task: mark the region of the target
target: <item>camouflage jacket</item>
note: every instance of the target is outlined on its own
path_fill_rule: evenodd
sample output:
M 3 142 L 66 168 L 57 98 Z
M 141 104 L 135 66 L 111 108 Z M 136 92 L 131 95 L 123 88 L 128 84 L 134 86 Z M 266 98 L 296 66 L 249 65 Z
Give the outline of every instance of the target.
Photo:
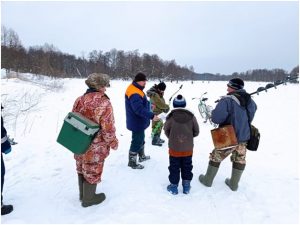
M 118 139 L 116 138 L 115 119 L 114 121 L 113 109 L 110 101 L 108 97 L 102 92 L 90 92 L 78 98 L 75 102 L 72 111 L 80 113 L 84 116 L 100 125 L 100 130 L 94 139 L 88 150 L 94 150 L 100 148 L 100 146 L 106 146 L 108 147 L 106 151 L 109 151 L 109 148 L 116 149 L 118 148 Z M 110 153 L 108 152 L 104 152 L 101 154 L 107 155 Z
M 168 104 L 166 104 L 164 99 L 163 97 L 158 91 L 155 87 L 156 86 L 152 86 L 146 93 L 147 95 L 150 99 L 150 101 L 153 107 L 153 112 L 156 116 L 157 115 L 163 112 L 166 113 L 168 112 L 170 108 Z

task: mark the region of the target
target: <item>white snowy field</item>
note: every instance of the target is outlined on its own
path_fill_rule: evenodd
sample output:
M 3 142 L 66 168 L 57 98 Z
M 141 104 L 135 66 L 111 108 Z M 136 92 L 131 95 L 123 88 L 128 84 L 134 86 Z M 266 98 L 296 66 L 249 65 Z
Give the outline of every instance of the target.
M 130 81 L 113 80 L 107 91 L 114 109 L 119 147 L 117 151 L 112 150 L 104 165 L 102 181 L 97 187 L 97 192 L 104 192 L 107 198 L 102 204 L 86 208 L 81 207 L 78 197 L 78 185 L 73 154 L 56 142 L 57 137 L 65 116 L 71 109 L 76 98 L 87 90 L 83 79 L 64 79 L 55 81 L 63 86 L 59 89 L 47 85 L 54 81 L 46 79 L 35 79 L 34 83 L 17 79 L 1 79 L 1 100 L 5 108 L 2 113 L 6 116 L 5 124 L 9 134 L 19 143 L 13 146 L 12 152 L 4 157 L 6 172 L 4 191 L 4 203 L 13 204 L 14 210 L 11 214 L 1 217 L 1 223 L 6 224 L 84 223 L 95 224 L 209 224 L 223 224 L 227 223 L 246 224 L 299 224 L 299 85 L 293 84 L 281 85 L 253 97 L 257 104 L 258 108 L 253 124 L 260 128 L 261 140 L 258 152 L 247 152 L 247 164 L 237 192 L 233 192 L 225 185 L 224 180 L 231 175 L 231 163 L 229 157 L 223 162 L 211 188 L 204 187 L 198 180 L 199 175 L 206 172 L 209 154 L 213 147 L 210 131 L 212 126 L 203 122 L 197 109 L 197 100 L 191 100 L 207 90 L 208 104 L 215 106 L 214 101 L 226 93 L 226 82 L 207 82 L 197 81 L 192 84 L 190 81 L 175 83 L 166 82 L 167 86 L 165 96 L 166 102 L 182 83 L 184 85 L 180 92 L 187 100 L 187 107 L 195 113 L 200 126 L 200 134 L 194 141 L 193 171 L 194 177 L 191 183 L 192 188 L 190 194 L 184 195 L 180 184 L 178 196 L 172 195 L 165 190 L 168 183 L 168 153 L 167 142 L 161 147 L 151 146 L 151 128 L 146 129 L 146 154 L 151 155 L 151 160 L 144 162 L 145 170 L 133 170 L 127 166 L 131 134 L 126 128 L 124 93 Z M 251 93 L 267 83 L 246 82 L 245 89 Z M 144 91 L 149 89 L 155 82 L 149 80 Z M 8 111 L 17 113 L 17 118 L 10 116 Z M 26 111 L 26 106 L 37 104 Z M 163 133 L 162 138 L 167 139 Z

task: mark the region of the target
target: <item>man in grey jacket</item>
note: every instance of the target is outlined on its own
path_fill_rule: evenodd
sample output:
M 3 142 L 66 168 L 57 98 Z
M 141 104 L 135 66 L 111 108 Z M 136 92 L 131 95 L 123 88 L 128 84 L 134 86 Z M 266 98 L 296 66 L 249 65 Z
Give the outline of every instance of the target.
M 251 97 L 244 89 L 244 81 L 238 77 L 230 80 L 227 86 L 227 95 L 222 97 L 212 112 L 212 121 L 220 127 L 231 124 L 234 128 L 236 136 L 238 141 L 238 145 L 234 147 L 225 149 L 215 149 L 210 153 L 209 162 L 206 174 L 199 176 L 199 181 L 204 185 L 210 188 L 221 163 L 227 156 L 231 154 L 232 170 L 231 179 L 227 178 L 225 182 L 233 192 L 238 189 L 238 184 L 246 164 L 246 144 L 250 137 L 250 128 L 249 124 L 253 120 L 257 107 L 255 103 L 251 98 Z

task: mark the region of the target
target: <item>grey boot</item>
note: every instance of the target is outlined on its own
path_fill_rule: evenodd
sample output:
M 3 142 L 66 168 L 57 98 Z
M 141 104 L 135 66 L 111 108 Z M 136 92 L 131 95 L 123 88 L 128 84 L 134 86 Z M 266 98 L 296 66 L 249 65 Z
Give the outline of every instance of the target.
M 82 206 L 85 207 L 86 207 L 102 203 L 106 198 L 105 194 L 104 193 L 96 194 L 95 193 L 97 185 L 98 184 L 91 184 L 85 181 L 83 183 L 83 191 Z
M 245 167 L 245 164 L 243 164 L 233 163 L 233 165 L 231 177 L 230 179 L 228 178 L 226 178 L 225 182 L 229 187 L 232 191 L 237 191 L 238 187 L 238 182 L 239 184 L 240 179 Z
M 158 146 L 162 146 L 162 143 L 160 141 L 159 135 L 154 135 L 152 141 L 152 145 Z
M 83 195 L 83 184 L 84 178 L 82 174 L 78 174 L 78 178 L 79 192 L 79 200 L 82 201 Z
M 142 162 L 150 159 L 150 156 L 146 156 L 144 150 L 144 145 L 143 145 L 140 151 L 139 153 L 138 151 L 139 161 L 140 162 Z
M 143 169 L 144 167 L 143 165 L 139 164 L 137 164 L 137 154 L 138 153 L 134 152 L 129 151 L 129 161 L 128 166 L 132 168 L 133 169 Z
M 220 163 L 216 163 L 215 166 L 210 165 L 213 163 L 210 162 L 208 166 L 207 171 L 205 175 L 201 174 L 199 177 L 199 181 L 204 185 L 208 187 L 211 187 L 214 179 L 218 171 Z

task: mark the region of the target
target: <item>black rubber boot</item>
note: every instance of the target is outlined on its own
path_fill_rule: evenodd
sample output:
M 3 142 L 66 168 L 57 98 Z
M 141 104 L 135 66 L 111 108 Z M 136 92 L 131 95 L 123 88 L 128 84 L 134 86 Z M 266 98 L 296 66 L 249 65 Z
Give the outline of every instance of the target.
M 1 208 L 1 215 L 6 215 L 12 212 L 13 210 L 13 206 L 11 205 L 2 205 Z
M 133 169 L 143 169 L 144 167 L 143 165 L 139 164 L 137 164 L 137 153 L 129 151 L 129 161 L 128 166 L 132 168 Z
M 159 141 L 161 144 L 165 143 L 165 140 L 161 139 L 160 136 L 162 134 L 159 134 L 158 137 L 159 137 Z
M 145 153 L 144 149 L 144 145 L 143 145 L 140 151 L 139 153 L 138 151 L 139 161 L 140 162 L 142 162 L 150 159 L 150 156 L 146 156 Z
M 152 145 L 158 146 L 162 146 L 162 142 L 161 144 L 160 139 L 158 135 L 154 135 L 152 141 Z

